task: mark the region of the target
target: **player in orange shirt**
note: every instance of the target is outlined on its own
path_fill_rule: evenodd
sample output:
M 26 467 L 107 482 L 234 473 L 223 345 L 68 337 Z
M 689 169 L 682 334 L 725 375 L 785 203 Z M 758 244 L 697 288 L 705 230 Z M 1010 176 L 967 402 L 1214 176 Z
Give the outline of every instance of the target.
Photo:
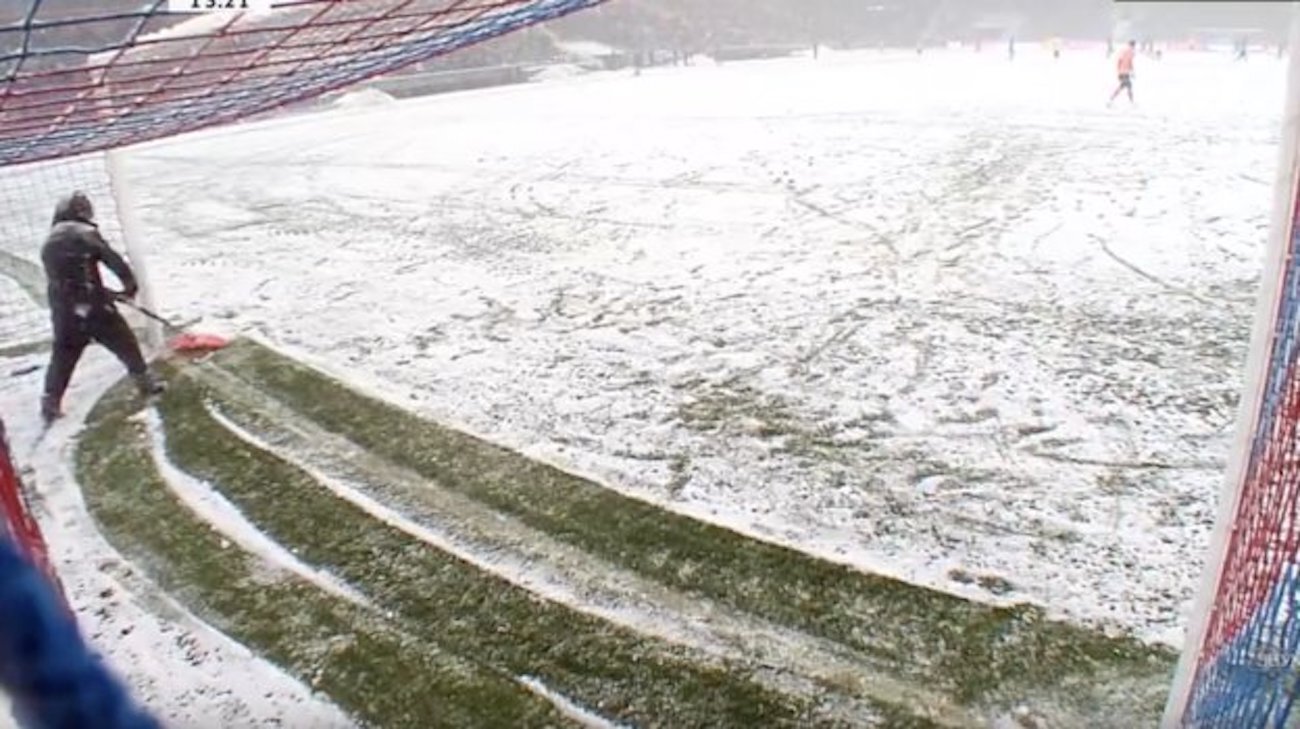
M 1117 62 L 1117 68 L 1119 84 L 1110 98 L 1108 105 L 1112 104 L 1122 91 L 1126 91 L 1130 102 L 1134 104 L 1134 96 L 1132 82 L 1136 45 L 1135 40 L 1130 40 L 1126 47 L 1121 50 Z

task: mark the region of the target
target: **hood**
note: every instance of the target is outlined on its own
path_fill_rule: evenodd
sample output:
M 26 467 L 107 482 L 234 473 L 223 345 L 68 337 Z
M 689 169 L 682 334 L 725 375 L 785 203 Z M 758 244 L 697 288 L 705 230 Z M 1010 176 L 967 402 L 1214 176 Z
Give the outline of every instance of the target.
M 75 192 L 63 198 L 57 203 L 53 218 L 52 224 L 69 221 L 74 221 L 86 223 L 93 223 L 94 211 L 89 199 L 82 192 Z

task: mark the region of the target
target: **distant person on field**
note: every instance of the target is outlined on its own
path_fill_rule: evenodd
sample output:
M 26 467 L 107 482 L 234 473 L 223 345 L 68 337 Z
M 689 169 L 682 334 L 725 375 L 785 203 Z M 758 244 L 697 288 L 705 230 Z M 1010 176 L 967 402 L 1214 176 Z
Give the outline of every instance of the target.
M 1126 91 L 1130 102 L 1135 104 L 1132 82 L 1136 49 L 1136 41 L 1130 40 L 1127 45 L 1120 52 L 1117 62 L 1118 85 L 1109 100 L 1108 106 L 1113 103 L 1120 93 Z
M 42 418 L 48 424 L 61 415 L 61 401 L 75 368 L 87 345 L 96 342 L 107 348 L 124 365 L 143 396 L 161 393 L 165 385 L 150 373 L 135 335 L 114 305 L 116 297 L 133 298 L 139 289 L 130 267 L 104 240 L 94 220 L 94 208 L 85 193 L 78 191 L 60 201 L 56 207 L 52 227 L 40 254 L 47 277 L 47 289 L 53 328 L 53 347 L 40 408 Z M 102 262 L 121 281 L 123 292 L 110 291 L 102 282 L 99 266 Z

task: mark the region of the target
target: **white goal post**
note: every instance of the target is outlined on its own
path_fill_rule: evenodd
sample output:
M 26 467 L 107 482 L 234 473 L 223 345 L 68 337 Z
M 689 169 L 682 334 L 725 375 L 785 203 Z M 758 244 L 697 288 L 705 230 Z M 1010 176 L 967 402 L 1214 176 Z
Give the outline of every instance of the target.
M 1288 273 L 1300 263 L 1292 258 L 1296 233 L 1295 216 L 1300 201 L 1300 3 L 1293 3 L 1288 49 L 1289 56 L 1281 139 L 1270 228 L 1236 427 L 1236 438 L 1229 456 L 1224 487 L 1220 497 L 1217 519 L 1204 564 L 1202 580 L 1188 620 L 1184 649 L 1175 673 L 1162 724 L 1163 729 L 1199 726 L 1189 714 L 1201 667 L 1216 656 L 1206 655 L 1205 645 L 1222 584 L 1229 550 L 1235 539 L 1243 539 L 1242 493 L 1246 484 L 1253 442 L 1263 413 L 1266 376 L 1276 363 L 1272 361 L 1276 327 L 1284 306 L 1295 307 L 1296 301 L 1287 297 L 1283 285 Z M 1300 488 L 1300 484 L 1277 483 L 1269 488 Z

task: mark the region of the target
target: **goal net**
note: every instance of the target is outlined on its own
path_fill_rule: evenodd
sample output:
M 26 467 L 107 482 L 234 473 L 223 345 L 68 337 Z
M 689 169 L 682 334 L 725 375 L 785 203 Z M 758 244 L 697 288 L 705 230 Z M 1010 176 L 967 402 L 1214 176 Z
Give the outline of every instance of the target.
M 97 221 L 106 238 L 129 258 L 131 253 L 123 250 L 122 232 L 105 153 L 95 153 L 64 160 L 53 160 L 25 165 L 0 167 L 0 235 L 0 350 L 10 359 L 41 352 L 48 346 L 51 328 L 46 309 L 45 277 L 39 260 L 40 247 L 49 230 L 56 202 L 74 190 L 83 190 L 95 203 Z
M 1300 506 L 1300 143 L 1300 20 L 1292 28 L 1291 56 L 1273 226 L 1259 299 L 1259 307 L 1240 412 L 1238 444 L 1231 455 L 1226 487 L 1206 567 L 1203 588 L 1191 615 L 1186 646 L 1171 692 L 1163 726 L 1236 729 L 1300 726 L 1294 707 L 1300 687 Z

